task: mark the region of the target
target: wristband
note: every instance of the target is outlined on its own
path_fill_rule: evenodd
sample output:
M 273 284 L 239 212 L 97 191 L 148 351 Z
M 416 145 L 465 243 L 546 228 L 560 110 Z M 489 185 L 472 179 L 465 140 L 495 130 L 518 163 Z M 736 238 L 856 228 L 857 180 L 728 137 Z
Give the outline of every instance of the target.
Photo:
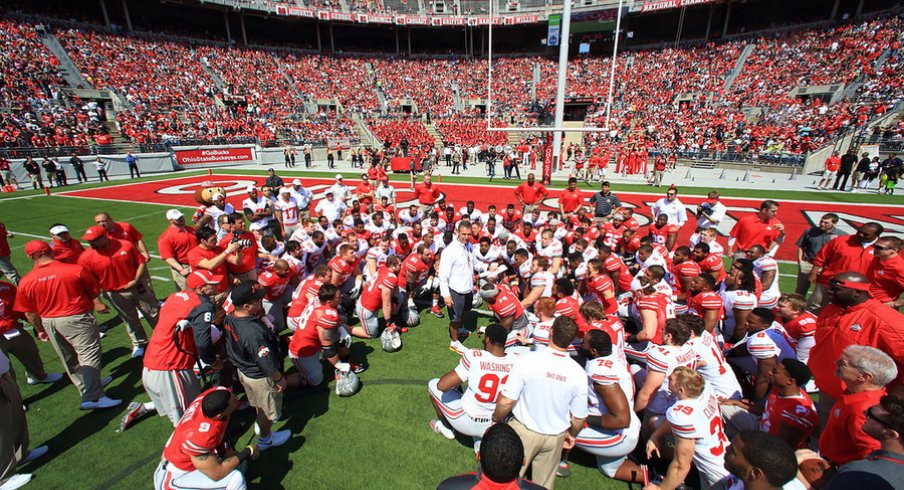
M 253 450 L 251 446 L 248 446 L 241 451 L 242 452 L 236 453 L 236 457 L 240 463 L 244 462 L 247 459 L 252 455 L 253 455 Z

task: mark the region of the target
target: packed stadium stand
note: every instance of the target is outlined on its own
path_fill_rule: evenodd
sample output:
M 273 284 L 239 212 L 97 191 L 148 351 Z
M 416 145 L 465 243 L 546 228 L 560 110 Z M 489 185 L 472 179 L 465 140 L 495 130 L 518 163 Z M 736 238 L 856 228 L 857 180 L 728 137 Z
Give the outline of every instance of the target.
M 429 145 L 437 143 L 414 118 L 396 123 L 385 119 L 401 112 L 442 119 L 437 125 L 443 141 L 468 145 L 504 143 L 506 134 L 482 131 L 480 120 L 460 119 L 473 111 L 490 109 L 497 119 L 531 125 L 548 120 L 556 88 L 556 59 L 548 55 L 505 56 L 494 59 L 490 100 L 487 91 L 487 61 L 478 57 L 400 57 L 316 53 L 287 49 L 245 47 L 155 32 L 131 33 L 53 19 L 9 16 L 0 21 L 4 83 L 0 96 L 3 106 L 20 110 L 2 113 L 2 143 L 7 148 L 85 146 L 112 128 L 117 143 L 140 144 L 185 142 L 288 141 L 320 144 L 332 138 L 360 139 L 353 118 L 376 120 L 370 127 L 380 140 L 399 140 L 399 133 L 389 135 L 394 123 L 404 128 L 410 143 Z M 619 145 L 628 140 L 656 152 L 676 152 L 679 156 L 798 164 L 803 156 L 894 108 L 903 96 L 899 73 L 902 26 L 900 16 L 885 15 L 838 24 L 746 34 L 725 40 L 625 50 L 617 57 L 614 100 L 609 116 L 609 132 L 587 133 L 584 145 Z M 594 98 L 584 121 L 587 126 L 604 126 L 611 55 L 573 57 L 568 63 L 567 96 Z M 113 91 L 123 103 L 88 114 L 58 71 L 59 60 L 41 43 L 45 23 L 90 88 Z M 320 2 L 305 2 L 304 7 L 399 12 L 416 8 L 419 2 Z M 465 12 L 476 10 L 472 2 L 459 2 Z M 111 115 L 115 129 L 103 123 Z

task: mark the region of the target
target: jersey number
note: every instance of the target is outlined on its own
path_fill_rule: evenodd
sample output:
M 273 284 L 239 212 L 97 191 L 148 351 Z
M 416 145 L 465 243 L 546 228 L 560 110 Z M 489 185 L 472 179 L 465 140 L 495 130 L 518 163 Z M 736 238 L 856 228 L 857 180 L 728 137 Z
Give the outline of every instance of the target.
M 501 386 L 505 384 L 509 376 L 504 377 L 500 380 L 499 376 L 495 374 L 486 374 L 480 379 L 477 387 L 478 391 L 475 397 L 476 400 L 483 403 L 495 403 L 497 399 Z
M 717 435 L 719 442 L 719 446 L 710 448 L 710 451 L 713 456 L 721 456 L 724 452 L 724 445 L 727 439 L 724 434 L 722 417 L 715 416 L 711 419 L 710 426 L 711 435 Z

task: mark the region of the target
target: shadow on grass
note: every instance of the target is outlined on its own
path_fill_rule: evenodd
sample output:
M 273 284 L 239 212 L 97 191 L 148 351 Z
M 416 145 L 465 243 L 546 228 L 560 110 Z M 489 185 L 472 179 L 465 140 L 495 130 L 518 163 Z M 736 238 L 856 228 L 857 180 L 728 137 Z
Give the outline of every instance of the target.
M 64 375 L 63 379 L 46 387 L 39 392 L 27 398 L 23 399 L 23 404 L 27 407 L 43 399 L 51 396 L 62 390 L 70 387 L 74 388 L 68 376 Z

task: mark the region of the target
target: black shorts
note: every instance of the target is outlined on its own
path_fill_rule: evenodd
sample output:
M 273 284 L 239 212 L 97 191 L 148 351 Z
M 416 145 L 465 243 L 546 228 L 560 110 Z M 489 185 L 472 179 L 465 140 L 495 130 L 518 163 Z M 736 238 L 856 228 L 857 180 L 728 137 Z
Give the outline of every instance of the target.
M 448 307 L 450 322 L 463 322 L 465 317 L 472 308 L 473 302 L 473 292 L 462 294 L 450 290 L 450 294 L 452 299 L 452 306 Z

